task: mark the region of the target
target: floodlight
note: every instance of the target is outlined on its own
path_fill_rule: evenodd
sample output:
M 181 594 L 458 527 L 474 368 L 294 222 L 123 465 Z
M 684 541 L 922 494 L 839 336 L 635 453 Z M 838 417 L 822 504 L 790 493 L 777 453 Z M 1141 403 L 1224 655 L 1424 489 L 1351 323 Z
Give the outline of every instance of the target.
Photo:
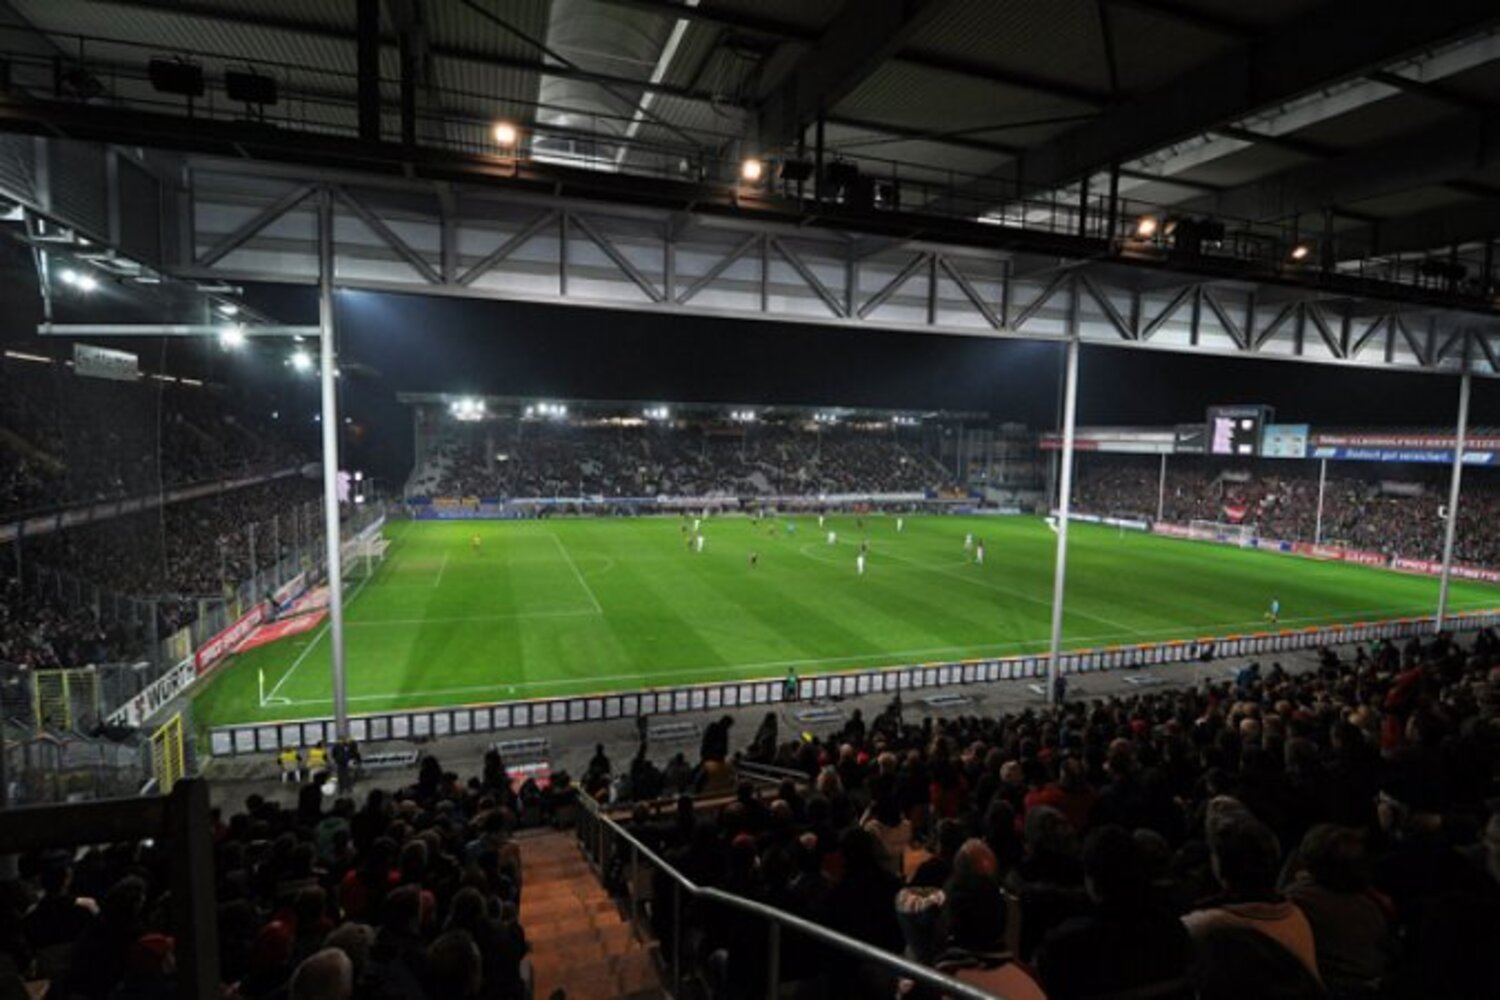
M 495 124 L 492 131 L 493 138 L 497 145 L 508 148 L 515 146 L 518 140 L 518 131 L 515 125 L 506 121 L 500 121 Z
M 76 285 L 79 279 L 78 273 L 71 269 L 65 269 L 60 272 L 59 276 L 60 280 L 69 285 Z
M 1311 255 L 1312 249 L 1308 243 L 1303 242 L 1295 245 L 1291 250 L 1289 255 L 1291 260 L 1299 262 L 1305 260 Z
M 246 342 L 246 338 L 243 325 L 233 324 L 223 328 L 219 337 L 220 345 L 226 349 L 236 349 L 243 346 Z
M 251 71 L 233 70 L 225 70 L 225 91 L 229 100 L 249 105 L 266 106 L 277 104 L 279 97 L 277 80 L 273 77 Z
M 88 293 L 97 289 L 98 285 L 98 280 L 91 275 L 86 274 L 80 274 L 77 278 L 76 285 L 81 292 Z
M 181 60 L 167 59 L 151 59 L 148 63 L 148 76 L 153 88 L 159 92 L 192 98 L 202 98 L 205 92 L 205 83 L 203 70 L 201 66 Z
M 1155 215 L 1146 214 L 1141 216 L 1137 221 L 1135 229 L 1136 238 L 1149 239 L 1154 237 L 1158 231 L 1159 221 Z
M 304 350 L 297 350 L 290 355 L 290 362 L 293 368 L 299 372 L 303 372 L 311 370 L 313 366 L 313 362 L 309 353 Z
M 765 166 L 764 162 L 757 158 L 751 157 L 744 160 L 741 165 L 740 174 L 742 180 L 749 183 L 757 183 L 763 178 Z
M 233 317 L 237 315 L 239 311 L 239 305 L 232 303 L 220 303 L 218 307 L 219 312 L 226 317 Z

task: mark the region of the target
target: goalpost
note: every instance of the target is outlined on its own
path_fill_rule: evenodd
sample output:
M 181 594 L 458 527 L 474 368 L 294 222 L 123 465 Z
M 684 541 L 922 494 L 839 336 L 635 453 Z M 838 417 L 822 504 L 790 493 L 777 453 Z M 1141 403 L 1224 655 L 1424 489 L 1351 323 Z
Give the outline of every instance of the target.
M 1221 543 L 1238 545 L 1242 547 L 1249 545 L 1257 536 L 1256 526 L 1251 524 L 1231 524 L 1214 521 L 1193 519 L 1189 524 L 1189 537 L 1198 540 L 1214 541 Z
M 343 553 L 345 562 L 343 577 L 347 580 L 356 581 L 369 578 L 383 561 L 391 541 L 379 535 L 367 538 L 356 538 L 345 544 Z

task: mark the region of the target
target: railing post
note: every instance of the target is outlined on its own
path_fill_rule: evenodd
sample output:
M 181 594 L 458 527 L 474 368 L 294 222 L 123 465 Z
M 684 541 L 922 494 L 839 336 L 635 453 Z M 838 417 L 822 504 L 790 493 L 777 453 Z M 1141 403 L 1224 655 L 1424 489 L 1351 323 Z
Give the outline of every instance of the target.
M 630 884 L 629 888 L 632 934 L 638 933 L 638 892 L 639 852 L 636 846 L 632 841 L 631 850 Z
M 780 963 L 781 924 L 772 920 L 769 925 L 768 947 L 767 951 L 766 970 L 767 981 L 766 986 L 766 994 L 767 1000 L 777 1000 L 779 989 Z
M 208 823 L 209 801 L 207 784 L 201 780 L 181 781 L 171 790 L 167 808 L 167 827 L 175 860 L 171 870 L 172 901 L 176 934 L 182 946 L 178 949 L 180 974 L 179 981 L 182 995 L 190 1000 L 215 1000 L 220 992 L 219 952 L 213 866 L 213 852 Z
M 673 879 L 674 898 L 673 913 L 673 941 L 672 954 L 673 994 L 676 998 L 681 995 L 681 948 L 682 890 L 681 883 Z

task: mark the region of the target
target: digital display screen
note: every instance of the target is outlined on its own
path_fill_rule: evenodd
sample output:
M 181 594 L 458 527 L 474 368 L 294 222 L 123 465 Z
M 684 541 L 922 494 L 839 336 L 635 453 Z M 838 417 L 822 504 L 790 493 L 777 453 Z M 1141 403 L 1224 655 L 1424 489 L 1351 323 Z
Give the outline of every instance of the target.
M 1262 406 L 1225 406 L 1209 408 L 1207 416 L 1208 453 L 1214 455 L 1253 457 L 1259 453 L 1263 426 L 1267 418 L 1267 408 Z
M 1260 454 L 1264 457 L 1277 458 L 1306 458 L 1308 453 L 1309 424 L 1269 424 L 1264 425 Z

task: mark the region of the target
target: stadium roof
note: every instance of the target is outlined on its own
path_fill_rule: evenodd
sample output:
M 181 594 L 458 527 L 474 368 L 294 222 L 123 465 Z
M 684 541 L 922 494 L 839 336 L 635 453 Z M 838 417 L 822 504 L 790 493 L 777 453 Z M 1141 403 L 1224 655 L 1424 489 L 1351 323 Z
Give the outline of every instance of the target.
M 214 0 L 6 0 L 0 4 L 0 44 L 14 89 L 52 104 L 52 128 L 63 135 L 79 123 L 55 105 L 175 113 L 186 101 L 152 85 L 148 59 L 181 59 L 203 68 L 209 88 L 193 110 L 198 119 L 256 119 L 269 129 L 322 137 L 360 135 L 362 109 L 385 136 L 402 131 L 403 106 L 415 110 L 412 140 L 427 149 L 490 151 L 496 120 L 513 122 L 529 159 L 621 173 L 680 178 L 746 156 L 806 158 L 822 122 L 827 156 L 846 159 L 874 178 L 900 176 L 903 207 L 983 216 L 1010 225 L 1039 222 L 1116 181 L 1120 196 L 1176 213 L 1225 219 L 1232 238 L 1241 225 L 1273 223 L 1316 240 L 1336 235 L 1348 259 L 1434 253 L 1475 273 L 1500 225 L 1500 35 L 1500 7 L 1491 0 L 1434 0 L 1421 4 L 1341 0 L 781 0 Z M 278 102 L 258 109 L 229 98 L 220 84 L 226 71 L 250 71 L 273 79 Z M 361 96 L 361 51 L 380 82 Z M 360 10 L 371 12 L 362 51 Z

